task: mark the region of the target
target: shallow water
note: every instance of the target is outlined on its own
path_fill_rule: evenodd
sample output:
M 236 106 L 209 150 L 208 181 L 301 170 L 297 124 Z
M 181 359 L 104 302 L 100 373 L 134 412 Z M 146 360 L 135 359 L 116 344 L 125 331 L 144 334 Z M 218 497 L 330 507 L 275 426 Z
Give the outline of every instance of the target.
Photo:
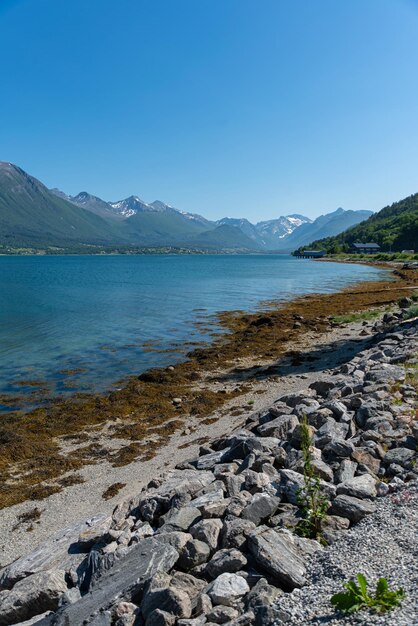
M 355 281 L 381 278 L 382 271 L 368 266 L 299 260 L 287 255 L 143 255 L 125 256 L 0 257 L 0 392 L 33 394 L 43 387 L 54 393 L 80 391 L 103 390 L 126 376 L 143 371 L 151 366 L 172 364 L 184 357 L 185 342 L 209 340 L 213 331 L 207 324 L 207 317 L 223 310 L 256 310 L 264 300 L 285 299 L 312 292 L 331 293 Z

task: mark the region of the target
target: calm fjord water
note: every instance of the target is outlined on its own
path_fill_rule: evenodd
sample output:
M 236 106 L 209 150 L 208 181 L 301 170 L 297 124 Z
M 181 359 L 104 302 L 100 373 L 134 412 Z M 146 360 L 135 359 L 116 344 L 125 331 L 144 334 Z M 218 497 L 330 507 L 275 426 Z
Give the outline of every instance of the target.
M 183 357 L 180 353 L 162 351 L 186 342 L 207 339 L 211 336 L 204 324 L 205 316 L 224 310 L 255 310 L 264 299 L 285 299 L 312 292 L 331 293 L 354 281 L 376 279 L 382 271 L 370 267 L 298 260 L 286 255 L 143 255 L 130 256 L 0 257 L 0 392 L 21 393 L 33 389 L 26 381 L 49 381 L 54 392 L 77 390 L 103 390 L 127 375 L 140 372 L 151 366 L 172 363 Z M 85 370 L 71 373 L 62 370 Z M 200 320 L 203 324 L 194 326 Z

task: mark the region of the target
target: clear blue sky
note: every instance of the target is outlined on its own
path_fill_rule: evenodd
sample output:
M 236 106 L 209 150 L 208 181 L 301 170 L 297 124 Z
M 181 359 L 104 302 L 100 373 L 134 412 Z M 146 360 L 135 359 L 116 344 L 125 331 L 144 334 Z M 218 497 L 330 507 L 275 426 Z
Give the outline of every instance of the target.
M 84 189 L 111 201 L 135 194 L 149 201 L 159 198 L 181 209 L 200 212 L 208 217 L 244 216 L 254 221 L 299 211 L 312 217 L 339 207 L 376 210 L 418 190 L 418 0 L 0 0 L 0 160 L 15 162 L 47 184 L 74 194 Z

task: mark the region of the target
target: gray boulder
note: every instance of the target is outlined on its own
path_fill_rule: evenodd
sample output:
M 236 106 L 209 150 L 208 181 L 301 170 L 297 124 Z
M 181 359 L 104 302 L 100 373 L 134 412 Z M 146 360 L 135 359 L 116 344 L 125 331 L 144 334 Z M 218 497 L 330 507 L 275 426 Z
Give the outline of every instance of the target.
M 416 456 L 416 452 L 410 449 L 401 447 L 399 448 L 394 448 L 386 452 L 383 460 L 385 464 L 395 463 L 403 467 L 408 468 L 410 467 L 412 459 Z
M 287 439 L 288 435 L 291 434 L 294 429 L 299 423 L 297 416 L 293 415 L 281 415 L 281 416 L 259 426 L 258 425 L 257 432 L 263 437 L 272 437 L 280 440 Z
M 367 382 L 378 383 L 380 384 L 385 383 L 392 383 L 398 381 L 405 381 L 405 372 L 404 368 L 394 365 L 383 363 L 371 368 L 369 372 L 366 374 L 365 379 Z
M 88 620 L 100 610 L 107 609 L 123 596 L 125 600 L 130 601 L 137 593 L 143 589 L 145 582 L 159 572 L 168 572 L 178 560 L 178 553 L 172 546 L 161 543 L 153 538 L 145 538 L 137 544 L 122 558 L 115 562 L 112 568 L 100 577 L 92 590 L 75 603 L 64 607 L 58 612 L 53 626 L 63 626 L 83 624 L 84 620 Z
M 235 548 L 239 549 L 243 547 L 247 541 L 248 535 L 255 529 L 255 525 L 252 521 L 239 518 L 232 518 L 224 520 L 221 536 L 221 546 L 224 548 Z
M 186 618 L 190 617 L 192 612 L 192 606 L 190 596 L 182 589 L 172 586 L 170 576 L 164 573 L 157 573 L 148 583 L 143 596 L 141 604 L 141 611 L 146 621 L 156 609 L 166 612 L 175 617 Z
M 248 584 L 243 577 L 233 573 L 223 573 L 216 578 L 209 586 L 207 592 L 214 605 L 221 605 L 233 607 L 237 605 L 241 598 L 250 591 Z
M 160 533 L 155 535 L 155 539 L 158 541 L 171 546 L 180 554 L 189 540 L 192 539 L 192 535 L 189 533 L 178 531 L 172 531 L 170 532 L 166 532 Z
M 305 484 L 303 475 L 292 470 L 280 470 L 281 480 L 280 486 L 281 490 L 291 504 L 298 505 L 298 493 L 300 489 L 303 489 Z M 332 499 L 336 496 L 336 490 L 335 486 L 327 482 L 319 480 L 321 491 L 327 498 Z
M 176 619 L 175 615 L 166 611 L 159 609 L 161 608 L 157 608 L 151 612 L 145 622 L 145 626 L 174 626 Z
M 202 518 L 201 513 L 198 508 L 190 506 L 186 506 L 178 509 L 172 509 L 162 518 L 164 522 L 158 532 L 186 531 L 194 524 Z
M 316 448 L 323 449 L 327 445 L 333 441 L 337 439 L 344 439 L 348 432 L 349 428 L 348 424 L 344 423 L 338 423 L 334 418 L 328 418 L 326 422 L 318 429 L 314 436 L 314 443 Z
M 219 535 L 223 526 L 222 520 L 215 518 L 213 519 L 205 519 L 200 521 L 193 525 L 190 529 L 190 533 L 194 538 L 204 542 L 212 549 L 210 550 L 216 550 L 218 545 Z
M 341 462 L 339 467 L 335 475 L 335 483 L 338 484 L 350 479 L 354 477 L 357 467 L 357 463 L 349 459 L 343 459 Z
M 256 493 L 249 504 L 244 508 L 241 514 L 242 518 L 253 522 L 256 526 L 274 514 L 280 503 L 280 498 L 276 496 L 271 496 L 264 493 Z
M 229 606 L 218 605 L 213 608 L 206 616 L 208 622 L 216 624 L 222 624 L 229 623 L 234 620 L 239 616 L 239 611 Z
M 46 613 L 39 614 L 34 617 L 14 625 L 15 626 L 49 626 L 52 624 L 52 620 L 54 613 L 48 610 Z
M 345 439 L 336 438 L 325 446 L 323 449 L 323 451 L 325 458 L 335 457 L 340 458 L 350 457 L 354 450 L 353 444 L 349 441 L 343 440 Z
M 8 566 L 0 570 L 0 588 L 10 589 L 14 583 L 30 575 L 43 571 L 54 569 L 60 569 L 65 570 L 77 567 L 85 557 L 84 550 L 78 550 L 76 545 L 80 534 L 99 524 L 108 518 L 103 514 L 99 514 L 85 522 L 69 527 L 58 532 L 32 552 L 18 559 Z M 70 545 L 74 548 L 70 552 Z
M 192 500 L 189 504 L 189 506 L 197 508 L 203 511 L 209 505 L 221 501 L 224 497 L 224 493 L 222 489 L 217 489 L 217 490 L 206 493 Z
M 230 451 L 230 447 L 226 449 L 222 450 L 203 455 L 198 458 L 195 462 L 195 464 L 198 470 L 208 470 L 213 469 L 216 464 L 221 463 L 225 460 L 227 460 Z
M 85 529 L 80 532 L 77 542 L 81 550 L 87 551 L 100 539 L 107 534 L 111 526 L 112 522 L 112 517 L 108 516 L 109 517 L 99 517 L 99 519 L 93 520 L 89 523 Z
M 228 549 L 225 548 L 220 550 L 214 554 L 211 560 L 206 565 L 205 571 L 213 580 L 221 574 L 226 572 L 233 573 L 237 572 L 243 568 L 247 563 L 246 557 L 238 550 L 234 548 Z
M 190 619 L 181 619 L 177 620 L 177 626 L 204 626 L 207 622 L 205 615 L 201 615 L 197 617 Z
M 296 587 L 301 587 L 306 584 L 305 575 L 306 571 L 304 559 L 297 548 L 294 537 L 291 533 L 285 530 L 280 530 L 270 529 L 266 527 L 259 527 L 250 534 L 248 542 L 249 549 L 259 567 L 271 576 L 279 584 L 288 589 L 293 589 Z
M 180 557 L 178 563 L 181 568 L 188 570 L 204 563 L 210 558 L 210 548 L 207 544 L 200 540 L 191 538 L 186 543 L 180 554 Z
M 333 500 L 330 511 L 331 514 L 347 518 L 354 523 L 358 522 L 366 516 L 366 515 L 374 513 L 376 509 L 375 505 L 367 500 L 363 500 L 350 496 L 340 494 Z
M 336 380 L 333 378 L 325 379 L 327 378 L 322 378 L 321 380 L 315 381 L 309 385 L 309 388 L 317 392 L 321 397 L 326 397 L 329 392 L 330 391 L 335 388 L 336 384 Z
M 376 480 L 369 474 L 365 474 L 354 477 L 343 482 L 337 486 L 337 494 L 343 494 L 359 498 L 367 498 L 371 499 L 375 498 L 377 494 L 376 487 Z
M 62 570 L 49 570 L 33 574 L 17 582 L 11 591 L 7 590 L 0 592 L 0 626 L 5 626 L 26 620 L 47 611 L 55 611 L 58 607 L 60 597 L 68 590 L 65 580 L 65 572 Z
M 255 617 L 254 626 L 265 626 L 268 624 L 273 624 L 277 616 L 276 602 L 278 598 L 283 592 L 282 590 L 269 584 L 266 579 L 261 578 L 246 597 L 245 604 L 246 609 L 253 610 Z

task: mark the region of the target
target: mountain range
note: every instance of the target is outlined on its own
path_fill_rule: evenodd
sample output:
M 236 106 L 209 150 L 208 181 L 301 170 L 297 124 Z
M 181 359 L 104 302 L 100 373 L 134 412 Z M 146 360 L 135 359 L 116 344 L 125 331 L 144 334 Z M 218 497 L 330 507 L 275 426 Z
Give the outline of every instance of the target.
M 81 246 L 146 247 L 176 247 L 220 251 L 291 251 L 295 248 L 309 243 L 313 240 L 338 234 L 353 224 L 357 224 L 371 215 L 371 211 L 346 211 L 340 208 L 333 212 L 313 220 L 297 213 L 254 224 L 245 219 L 224 218 L 215 222 L 207 219 L 201 215 L 180 210 L 158 200 L 148 203 L 134 195 L 122 200 L 106 201 L 85 191 L 73 196 L 68 195 L 56 188 L 50 189 L 16 165 L 6 162 L 0 162 L 0 244 L 4 247 L 70 247 L 76 244 Z

